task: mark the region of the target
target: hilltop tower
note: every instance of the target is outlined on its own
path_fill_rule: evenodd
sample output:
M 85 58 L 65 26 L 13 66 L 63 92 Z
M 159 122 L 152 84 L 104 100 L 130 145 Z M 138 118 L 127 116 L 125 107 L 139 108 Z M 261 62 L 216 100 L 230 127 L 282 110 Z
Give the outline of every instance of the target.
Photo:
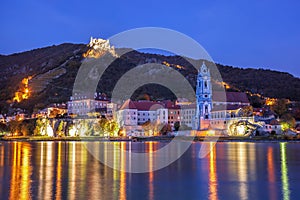
M 201 120 L 207 120 L 211 118 L 212 102 L 212 92 L 211 77 L 210 72 L 204 61 L 201 67 L 198 72 L 196 89 L 197 107 L 196 117 L 197 125 L 197 129 L 200 130 L 201 126 L 200 124 Z

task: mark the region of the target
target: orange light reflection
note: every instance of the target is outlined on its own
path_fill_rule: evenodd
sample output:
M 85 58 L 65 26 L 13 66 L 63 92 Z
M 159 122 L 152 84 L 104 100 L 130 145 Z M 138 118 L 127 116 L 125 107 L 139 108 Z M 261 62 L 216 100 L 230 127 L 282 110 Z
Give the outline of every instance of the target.
M 153 170 L 153 158 L 154 150 L 153 146 L 154 148 L 154 144 L 153 142 L 149 142 L 148 144 L 149 160 L 148 164 L 149 172 L 149 199 L 154 199 L 154 190 L 153 181 L 154 177 Z
M 276 188 L 275 181 L 275 171 L 274 158 L 273 149 L 272 147 L 268 147 L 267 158 L 268 179 L 269 183 L 269 189 L 270 199 L 277 199 L 276 192 L 277 186 Z
M 274 167 L 273 154 L 273 149 L 270 147 L 269 146 L 267 155 L 268 159 L 268 172 L 269 182 L 274 183 L 275 181 L 275 171 Z
M 56 198 L 57 200 L 62 199 L 62 170 L 62 165 L 61 158 L 62 152 L 61 150 L 62 142 L 60 142 L 58 143 L 57 158 L 57 166 L 56 185 L 57 192 L 56 193 Z
M 15 142 L 13 146 L 13 160 L 11 173 L 11 177 L 10 190 L 9 199 L 13 199 L 11 200 L 18 199 L 22 200 L 25 199 L 30 199 L 31 197 L 30 191 L 31 187 L 30 177 L 32 172 L 31 161 L 30 162 L 31 151 L 31 146 L 25 143 L 23 144 L 19 142 Z
M 216 148 L 215 148 L 213 143 L 211 141 L 210 146 L 209 163 L 209 199 L 212 200 L 218 200 L 218 183 L 216 161 Z
M 126 198 L 126 171 L 125 173 L 126 167 L 126 144 L 125 142 L 121 142 L 121 163 L 120 180 L 120 190 L 119 199 L 121 200 L 125 200 Z

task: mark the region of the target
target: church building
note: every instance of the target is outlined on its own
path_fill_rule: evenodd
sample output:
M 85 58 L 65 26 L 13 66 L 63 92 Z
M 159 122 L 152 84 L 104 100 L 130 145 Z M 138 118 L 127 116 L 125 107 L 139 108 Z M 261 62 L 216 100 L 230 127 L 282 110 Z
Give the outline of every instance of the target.
M 203 120 L 208 120 L 211 118 L 212 102 L 212 92 L 211 77 L 210 72 L 204 61 L 201 67 L 198 72 L 197 80 L 196 93 L 197 106 L 196 115 L 196 129 L 199 130 L 201 129 L 201 123 L 199 123 Z

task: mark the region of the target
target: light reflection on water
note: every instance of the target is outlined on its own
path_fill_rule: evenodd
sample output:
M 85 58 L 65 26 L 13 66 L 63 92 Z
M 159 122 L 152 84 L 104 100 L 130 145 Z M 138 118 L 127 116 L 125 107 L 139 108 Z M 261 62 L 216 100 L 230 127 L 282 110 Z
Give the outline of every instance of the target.
M 286 143 L 280 143 L 280 147 L 281 161 L 281 173 L 282 185 L 283 199 L 285 200 L 289 200 L 290 198 L 289 182 L 288 173 L 287 161 L 286 154 Z
M 277 199 L 276 193 L 272 191 L 276 190 L 276 179 L 275 170 L 274 155 L 274 151 L 272 147 L 268 147 L 267 160 L 268 177 L 269 185 L 269 194 L 271 199 Z
M 198 159 L 198 153 L 201 147 L 201 143 L 193 143 L 191 147 L 182 158 L 165 168 L 155 172 L 136 174 L 117 171 L 105 166 L 88 153 L 82 142 L 1 142 L 0 147 L 0 199 L 113 199 L 209 199 L 213 200 L 226 199 L 255 199 L 259 198 L 270 199 L 294 199 L 300 195 L 300 191 L 293 189 L 298 187 L 300 179 L 298 168 L 300 161 L 298 144 L 280 143 L 265 144 L 261 143 L 218 143 L 215 147 L 210 143 L 211 153 L 202 159 Z M 132 151 L 137 150 L 150 153 L 145 161 L 151 169 L 154 163 L 155 151 L 165 144 L 158 142 L 132 143 L 124 142 L 114 142 L 116 146 L 122 150 Z M 95 150 L 96 154 L 104 154 L 104 159 L 112 159 L 115 166 L 121 164 L 122 168 L 131 164 L 124 151 L 114 151 L 105 144 Z M 97 148 L 97 141 L 92 144 Z
M 240 194 L 240 199 L 243 200 L 247 199 L 248 197 L 248 186 L 247 188 L 248 182 L 247 184 L 248 178 L 248 162 L 250 157 L 249 156 L 247 153 L 247 150 L 246 143 L 238 143 L 238 149 L 237 147 L 238 154 L 236 159 L 238 163 L 238 169 L 237 173 L 238 175 L 238 179 L 240 183 L 240 190 L 239 188 Z M 252 157 L 251 159 L 253 159 Z
M 214 200 L 218 200 L 218 184 L 217 171 L 216 166 L 217 168 L 216 152 L 216 148 L 214 148 L 214 144 L 212 143 L 210 143 L 210 147 L 209 162 L 209 193 L 210 191 L 209 199 Z
M 31 187 L 30 182 L 30 176 L 32 172 L 32 169 L 30 159 L 31 149 L 30 145 L 25 145 L 23 146 L 19 143 L 14 142 L 13 145 L 13 149 L 14 149 L 12 157 L 11 176 L 10 187 L 11 189 L 9 194 L 9 198 L 12 199 L 29 199 L 31 195 L 31 190 L 30 192 Z

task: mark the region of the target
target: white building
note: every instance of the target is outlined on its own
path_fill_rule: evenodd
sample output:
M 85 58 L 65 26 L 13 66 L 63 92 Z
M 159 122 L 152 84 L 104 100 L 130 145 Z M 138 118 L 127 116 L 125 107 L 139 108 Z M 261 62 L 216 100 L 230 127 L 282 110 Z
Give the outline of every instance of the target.
M 208 129 L 222 130 L 224 134 L 233 135 L 239 135 L 243 136 L 248 134 L 247 129 L 249 130 L 247 127 L 255 128 L 258 124 L 255 121 L 253 116 L 249 116 L 244 113 L 246 108 L 251 105 L 245 93 L 237 92 L 225 92 L 225 94 L 222 92 L 213 92 L 213 108 L 211 112 L 211 117 Z
M 79 94 L 75 93 L 74 95 L 70 97 L 70 101 L 68 101 L 68 115 L 72 114 L 80 116 L 84 116 L 91 112 L 106 113 L 107 107 L 107 105 L 109 101 L 107 97 L 106 96 L 99 93 L 91 94 Z
M 276 119 L 272 119 L 274 120 L 270 121 L 270 123 L 264 125 L 263 127 L 263 131 L 270 134 L 279 135 L 283 134 L 282 127 L 282 126 Z
M 223 105 L 214 107 L 211 113 L 210 128 L 214 129 L 223 130 L 229 130 L 230 125 L 239 121 L 243 120 L 248 121 L 251 123 L 255 123 L 254 121 L 254 117 L 243 117 L 242 108 L 242 106 L 236 105 L 228 105 L 224 107 Z
M 117 112 L 117 122 L 118 122 L 120 127 L 127 126 L 136 126 L 138 125 L 138 121 L 137 116 L 138 111 L 136 107 L 132 101 L 128 100 L 127 100 Z
M 117 112 L 117 120 L 120 126 L 126 129 L 126 131 L 134 132 L 135 130 L 141 132 L 140 129 L 141 129 L 141 125 L 147 122 L 155 122 L 161 124 L 167 124 L 168 122 L 168 111 L 164 106 L 164 104 L 160 102 L 144 101 L 134 101 L 128 100 L 124 102 L 124 103 L 121 107 Z
M 115 120 L 117 116 L 116 117 L 117 108 L 118 110 L 118 105 L 114 103 L 107 103 L 107 109 L 106 118 L 109 119 L 113 119 Z
M 191 128 L 192 128 L 196 125 L 194 125 L 195 121 L 193 120 L 195 120 L 196 110 L 196 104 L 190 104 L 188 105 L 182 105 L 181 108 L 181 114 L 180 118 L 181 117 L 180 121 L 181 125 L 185 124 L 187 126 Z
M 63 116 L 64 114 L 68 112 L 67 107 L 68 106 L 64 103 L 60 104 L 52 104 L 41 110 L 36 114 L 36 117 L 45 117 L 52 118 L 57 117 L 57 115 Z
M 245 106 L 250 106 L 250 103 L 246 93 L 242 92 L 230 92 L 214 91 L 212 97 L 213 103 L 213 107 L 216 106 L 223 106 L 221 105 L 228 106 L 232 105 Z

